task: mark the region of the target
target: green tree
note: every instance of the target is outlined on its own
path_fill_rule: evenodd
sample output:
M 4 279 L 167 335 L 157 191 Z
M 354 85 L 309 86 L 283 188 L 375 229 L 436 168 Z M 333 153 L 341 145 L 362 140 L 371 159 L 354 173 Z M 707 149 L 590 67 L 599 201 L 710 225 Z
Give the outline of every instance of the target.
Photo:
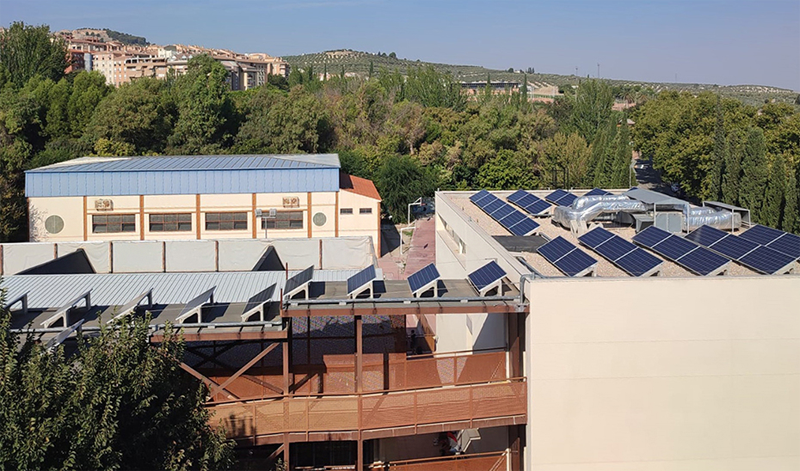
M 509 149 L 503 149 L 498 152 L 496 157 L 488 161 L 480 167 L 477 177 L 476 183 L 480 188 L 491 189 L 509 189 L 532 188 L 538 187 L 538 180 L 534 175 L 532 168 L 532 163 L 526 160 L 524 156 Z
M 396 223 L 406 222 L 407 205 L 420 197 L 432 195 L 437 186 L 437 179 L 429 168 L 422 167 L 415 160 L 408 156 L 400 156 L 390 155 L 383 158 L 381 165 L 377 173 L 377 186 L 383 200 L 383 204 Z
M 725 134 L 723 111 L 721 101 L 718 97 L 717 106 L 717 118 L 714 133 L 714 147 L 711 157 L 712 161 L 710 166 L 708 178 L 704 181 L 707 183 L 704 194 L 707 199 L 718 200 L 722 197 L 722 183 L 725 163 L 728 159 L 726 153 L 728 149 L 727 140 Z
M 184 348 L 177 332 L 168 326 L 161 344 L 150 345 L 149 317 L 123 320 L 114 328 L 104 325 L 97 336 L 79 338 L 77 351 L 67 357 L 62 346 L 51 352 L 32 335 L 23 340 L 9 331 L 10 313 L 5 311 L 0 314 L 0 423 L 0 469 L 163 469 L 176 470 L 199 469 L 223 469 L 232 466 L 232 443 L 224 438 L 223 431 L 210 428 L 208 411 L 202 406 L 208 389 L 179 368 Z
M 743 149 L 740 139 L 737 134 L 728 134 L 726 141 L 726 146 L 724 168 L 721 191 L 722 195 L 722 201 L 728 204 L 735 205 L 739 205 L 740 184 Z
M 223 65 L 208 55 L 198 55 L 189 60 L 187 73 L 179 78 L 175 85 L 175 100 L 177 104 L 178 116 L 172 134 L 169 138 L 170 151 L 186 154 L 216 153 L 227 147 L 234 131 L 231 127 L 236 121 L 227 83 L 227 72 Z
M 786 177 L 786 167 L 783 155 L 779 154 L 773 158 L 770 167 L 768 179 L 761 211 L 760 222 L 771 227 L 781 227 L 783 211 L 785 205 Z
M 613 95 L 610 86 L 605 82 L 598 80 L 587 80 L 582 82 L 578 88 L 571 116 L 571 123 L 574 129 L 588 142 L 592 142 L 600 129 L 608 123 L 611 117 L 613 101 Z
M 105 77 L 97 71 L 90 72 L 81 71 L 74 76 L 71 93 L 68 103 L 68 119 L 71 126 L 71 131 L 72 137 L 78 138 L 83 134 L 91 119 L 98 105 L 112 90 L 111 86 L 106 85 Z
M 460 84 L 449 74 L 437 72 L 431 65 L 425 68 L 418 68 L 410 70 L 404 86 L 404 98 L 421 104 L 426 107 L 444 107 L 459 111 L 463 110 L 466 105 L 466 98 L 462 92 Z
M 743 149 L 742 168 L 742 174 L 739 197 L 741 205 L 751 211 L 757 222 L 762 222 L 764 217 L 762 210 L 767 180 L 767 168 L 766 151 L 763 130 L 754 127 L 747 130 Z
M 36 76 L 57 81 L 64 76 L 65 70 L 68 66 L 66 43 L 61 39 L 55 39 L 51 38 L 49 27 L 44 25 L 40 26 L 27 25 L 22 22 L 14 22 L 9 28 L 0 33 L 0 68 L 5 69 L 11 82 L 19 86 L 26 84 L 32 77 Z
M 781 228 L 785 231 L 790 232 L 800 232 L 800 190 L 797 179 L 796 172 L 792 169 L 790 165 L 786 173 L 787 177 L 785 187 L 785 203 Z M 788 156 L 784 156 L 788 163 L 792 163 Z

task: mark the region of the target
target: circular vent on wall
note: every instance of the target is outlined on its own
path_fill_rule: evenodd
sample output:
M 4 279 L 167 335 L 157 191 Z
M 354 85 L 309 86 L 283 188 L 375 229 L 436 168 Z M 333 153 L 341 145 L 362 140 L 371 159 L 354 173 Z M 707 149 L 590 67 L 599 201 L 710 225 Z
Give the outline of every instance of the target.
M 48 233 L 52 234 L 56 234 L 62 231 L 64 226 L 64 221 L 60 216 L 56 215 L 50 215 L 45 221 L 45 228 Z
M 322 226 L 326 223 L 327 219 L 327 218 L 324 213 L 318 212 L 313 217 L 313 223 L 317 226 Z

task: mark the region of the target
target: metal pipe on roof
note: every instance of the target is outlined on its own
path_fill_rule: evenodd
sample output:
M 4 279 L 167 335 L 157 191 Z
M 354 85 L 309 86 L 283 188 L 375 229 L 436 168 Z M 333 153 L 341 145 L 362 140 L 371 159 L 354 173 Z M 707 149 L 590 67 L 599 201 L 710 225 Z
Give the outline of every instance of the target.
M 473 296 L 469 297 L 426 298 L 366 298 L 344 299 L 328 299 L 306 300 L 292 300 L 284 304 L 284 308 L 290 305 L 303 305 L 354 304 L 402 303 L 409 304 L 436 302 L 475 302 L 498 301 L 515 301 L 519 299 L 515 296 L 496 296 L 484 297 Z

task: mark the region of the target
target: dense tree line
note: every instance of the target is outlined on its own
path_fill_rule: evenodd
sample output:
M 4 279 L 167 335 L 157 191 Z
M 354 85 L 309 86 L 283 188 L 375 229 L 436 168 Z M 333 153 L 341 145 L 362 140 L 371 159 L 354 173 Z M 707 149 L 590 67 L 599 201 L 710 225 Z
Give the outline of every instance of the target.
M 696 96 L 687 93 L 663 92 L 638 108 L 632 113 L 637 124 L 633 129 L 634 142 L 644 155 L 653 158 L 654 166 L 661 170 L 665 179 L 680 183 L 688 195 L 701 199 L 719 201 L 748 208 L 754 221 L 789 231 L 800 232 L 799 193 L 798 180 L 800 176 L 800 115 L 792 105 L 781 103 L 767 103 L 758 108 L 747 106 L 735 100 L 721 98 L 711 93 L 703 93 Z
M 63 345 L 51 351 L 32 335 L 13 334 L 9 331 L 11 314 L 3 309 L 0 313 L 0 463 L 0 469 L 122 469 L 209 470 L 230 468 L 233 463 L 233 443 L 225 438 L 222 429 L 211 429 L 208 412 L 204 407 L 207 388 L 180 368 L 184 345 L 176 332 L 168 327 L 161 344 L 150 344 L 149 317 L 123 320 L 113 328 L 101 322 L 102 330 L 94 336 L 79 336 L 76 351 L 66 354 Z

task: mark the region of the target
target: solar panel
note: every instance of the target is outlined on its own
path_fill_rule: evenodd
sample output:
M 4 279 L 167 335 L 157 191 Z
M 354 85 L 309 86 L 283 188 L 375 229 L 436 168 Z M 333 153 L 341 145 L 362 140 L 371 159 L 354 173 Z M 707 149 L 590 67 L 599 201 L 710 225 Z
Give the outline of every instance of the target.
M 412 294 L 417 292 L 424 288 L 428 285 L 436 281 L 440 278 L 440 274 L 435 266 L 435 264 L 431 263 L 408 277 L 408 281 Z
M 647 252 L 637 247 L 636 249 L 614 262 L 618 266 L 627 273 L 633 276 L 641 276 L 651 272 L 663 263 L 661 260 Z
M 517 211 L 513 211 L 505 217 L 497 221 L 506 228 L 510 228 L 526 219 L 527 219 L 524 215 Z
M 632 237 L 633 241 L 645 247 L 651 248 L 663 240 L 671 236 L 668 232 L 654 226 L 650 226 Z
M 377 275 L 376 276 L 375 266 L 371 265 L 347 279 L 347 288 L 348 294 L 349 296 L 375 279 Z
M 597 261 L 560 236 L 537 248 L 537 251 L 546 259 L 561 271 L 568 276 L 575 276 L 584 272 L 597 263 Z
M 778 251 L 794 258 L 795 260 L 800 259 L 800 236 L 764 226 L 760 225 L 755 225 L 739 236 Z
M 728 233 L 707 225 L 703 225 L 686 236 L 686 239 L 691 240 L 701 245 L 708 247 L 728 236 Z
M 740 234 L 740 237 L 749 240 L 758 244 L 766 246 L 783 235 L 785 232 L 761 225 L 755 225 L 746 231 Z
M 528 218 L 526 218 L 517 224 L 507 229 L 514 235 L 521 236 L 525 236 L 530 234 L 538 228 L 539 224 Z
M 577 248 L 562 237 L 558 236 L 540 247 L 536 250 L 549 261 L 553 263 Z
M 560 206 L 571 206 L 573 202 L 577 199 L 577 196 L 573 194 L 569 193 L 567 195 L 562 198 L 558 200 L 557 205 Z
M 555 264 L 562 272 L 569 276 L 575 276 L 585 272 L 593 266 L 597 264 L 597 260 L 596 260 L 581 250 L 576 248 L 575 250 L 565 256 L 557 262 Z
M 539 215 L 543 213 L 551 207 L 551 205 L 545 201 L 537 198 L 538 200 L 523 207 L 528 212 L 533 215 Z
M 597 228 L 578 238 L 581 243 L 591 248 L 629 274 L 633 276 L 640 276 L 653 273 L 663 262 L 663 261 L 641 249 L 628 241 L 602 228 Z
M 523 200 L 525 197 L 530 196 L 530 194 L 523 190 L 518 190 L 513 193 L 507 197 L 507 200 L 515 204 Z
M 707 275 L 718 272 L 729 263 L 729 260 L 717 254 L 690 241 L 671 234 L 654 226 L 650 226 L 632 238 L 634 242 L 649 248 L 689 270 L 696 274 Z
M 498 199 L 493 199 L 495 200 L 490 201 L 482 208 L 486 213 L 490 215 L 494 212 L 502 207 L 506 204 Z
M 636 246 L 621 237 L 613 237 L 605 242 L 594 248 L 594 250 L 609 260 L 613 262 L 621 258 L 636 249 Z
M 563 198 L 570 193 L 562 189 L 557 189 L 545 197 L 545 200 L 551 203 L 555 204 L 562 198 Z
M 774 274 L 782 272 L 795 262 L 795 258 L 764 246 L 759 247 L 742 257 L 739 261 L 743 264 L 765 274 Z
M 497 282 L 506 276 L 506 272 L 493 260 L 482 267 L 468 275 L 468 277 L 471 282 L 479 292 Z
M 579 237 L 578 236 L 579 241 L 590 248 L 594 248 L 609 239 L 615 237 L 611 232 L 599 227 L 594 229 Z
M 585 194 L 584 196 L 599 196 L 610 195 L 613 194 L 605 190 L 597 188 L 594 188 Z
M 490 193 L 486 190 L 482 190 L 477 193 L 469 197 L 472 202 L 477 204 L 480 200 L 484 198 L 488 195 L 490 195 Z
M 710 245 L 702 244 L 723 255 L 734 260 L 738 260 L 747 254 L 759 247 L 759 245 L 753 242 L 731 235 L 725 234 L 727 236 Z
M 308 283 L 312 280 L 314 272 L 314 266 L 312 265 L 288 279 L 285 284 L 284 291 L 287 294 L 291 293 L 304 285 Z
M 492 217 L 498 221 L 510 214 L 517 212 L 513 207 L 506 203 L 502 203 L 502 206 L 490 214 Z

